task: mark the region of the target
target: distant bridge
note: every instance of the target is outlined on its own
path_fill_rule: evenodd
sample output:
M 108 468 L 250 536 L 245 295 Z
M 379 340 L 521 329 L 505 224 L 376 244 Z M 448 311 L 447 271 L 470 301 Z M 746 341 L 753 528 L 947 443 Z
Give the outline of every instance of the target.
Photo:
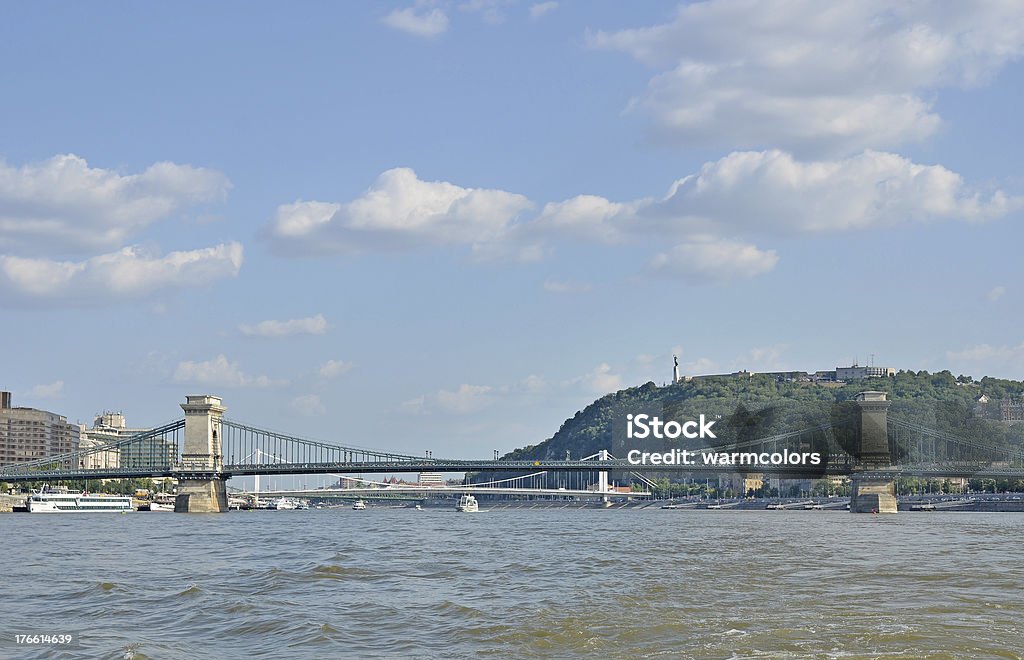
M 1024 478 L 1024 453 L 1019 449 L 963 439 L 886 415 L 888 403 L 880 393 L 864 393 L 872 396 L 859 401 L 862 411 L 857 449 L 844 450 L 830 424 L 704 449 L 719 452 L 821 452 L 824 459 L 822 466 L 786 465 L 638 465 L 603 452 L 583 460 L 484 460 L 425 457 L 314 441 L 264 429 L 222 417 L 225 410 L 217 396 L 189 396 L 182 406 L 186 417 L 109 444 L 36 460 L 0 466 L 0 481 L 17 482 L 173 477 L 179 481 L 179 509 L 189 511 L 221 511 L 226 509 L 225 481 L 231 477 L 300 474 L 381 474 L 439 472 L 524 472 L 587 473 L 593 475 L 598 494 L 608 495 L 608 472 L 617 472 L 650 484 L 639 472 L 701 474 L 751 472 L 798 478 L 851 474 L 864 483 L 875 483 L 882 489 L 898 476 L 989 478 Z M 554 489 L 553 495 L 568 493 Z M 579 494 L 596 492 L 580 489 Z

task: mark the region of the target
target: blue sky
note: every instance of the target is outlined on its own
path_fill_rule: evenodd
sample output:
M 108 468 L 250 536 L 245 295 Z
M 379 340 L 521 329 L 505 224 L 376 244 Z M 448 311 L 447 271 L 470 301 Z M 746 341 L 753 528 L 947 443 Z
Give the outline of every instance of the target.
M 4 6 L 0 28 L 0 317 L 4 326 L 4 386 L 19 404 L 46 408 L 84 422 L 103 409 L 123 410 L 134 426 L 175 419 L 186 393 L 223 395 L 232 418 L 330 441 L 395 450 L 482 457 L 541 441 L 595 397 L 621 387 L 669 380 L 674 352 L 687 373 L 832 368 L 857 359 L 895 367 L 1020 378 L 1024 369 L 1019 255 L 1024 174 L 1019 156 L 1024 10 L 1018 3 L 620 2 L 440 1 L 409 3 L 30 4 Z

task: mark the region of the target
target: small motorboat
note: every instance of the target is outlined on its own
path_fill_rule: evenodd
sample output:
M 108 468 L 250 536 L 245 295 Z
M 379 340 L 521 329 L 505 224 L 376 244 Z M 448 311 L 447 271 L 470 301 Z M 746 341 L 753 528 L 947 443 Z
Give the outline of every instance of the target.
M 478 503 L 474 496 L 465 493 L 460 499 L 456 507 L 456 512 L 478 512 L 479 508 Z

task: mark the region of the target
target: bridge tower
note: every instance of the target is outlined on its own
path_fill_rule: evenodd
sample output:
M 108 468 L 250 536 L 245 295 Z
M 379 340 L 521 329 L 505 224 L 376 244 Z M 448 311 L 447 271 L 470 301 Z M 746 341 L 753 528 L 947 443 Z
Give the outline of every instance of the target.
M 185 414 L 185 436 L 182 457 L 182 470 L 178 475 L 178 493 L 175 504 L 175 511 L 193 513 L 223 512 L 227 510 L 226 480 L 222 473 L 223 463 L 221 448 L 221 419 L 226 409 L 222 404 L 221 398 L 209 395 L 189 395 L 181 406 Z
M 860 446 L 857 456 L 858 467 L 853 476 L 850 511 L 854 513 L 897 513 L 897 502 L 895 496 L 895 474 L 886 474 L 891 471 L 891 457 L 888 440 L 887 411 L 891 402 L 887 400 L 886 392 L 866 391 L 858 394 L 856 400 L 861 410 Z

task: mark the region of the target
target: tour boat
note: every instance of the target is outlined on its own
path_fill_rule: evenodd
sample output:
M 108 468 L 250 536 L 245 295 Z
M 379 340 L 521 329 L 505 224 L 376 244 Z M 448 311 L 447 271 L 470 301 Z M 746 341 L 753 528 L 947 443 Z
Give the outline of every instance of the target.
M 352 506 L 352 510 L 365 510 L 367 507 L 365 502 L 361 500 L 357 500 Z
M 465 493 L 460 499 L 456 507 L 456 512 L 478 512 L 479 510 L 478 503 L 474 496 Z
M 278 510 L 293 510 L 298 508 L 296 501 L 290 498 L 281 497 L 275 500 L 271 503 L 271 508 Z
M 25 500 L 28 513 L 94 512 L 129 512 L 134 511 L 131 496 L 121 496 L 94 494 L 67 491 L 69 492 L 43 492 L 33 493 Z

